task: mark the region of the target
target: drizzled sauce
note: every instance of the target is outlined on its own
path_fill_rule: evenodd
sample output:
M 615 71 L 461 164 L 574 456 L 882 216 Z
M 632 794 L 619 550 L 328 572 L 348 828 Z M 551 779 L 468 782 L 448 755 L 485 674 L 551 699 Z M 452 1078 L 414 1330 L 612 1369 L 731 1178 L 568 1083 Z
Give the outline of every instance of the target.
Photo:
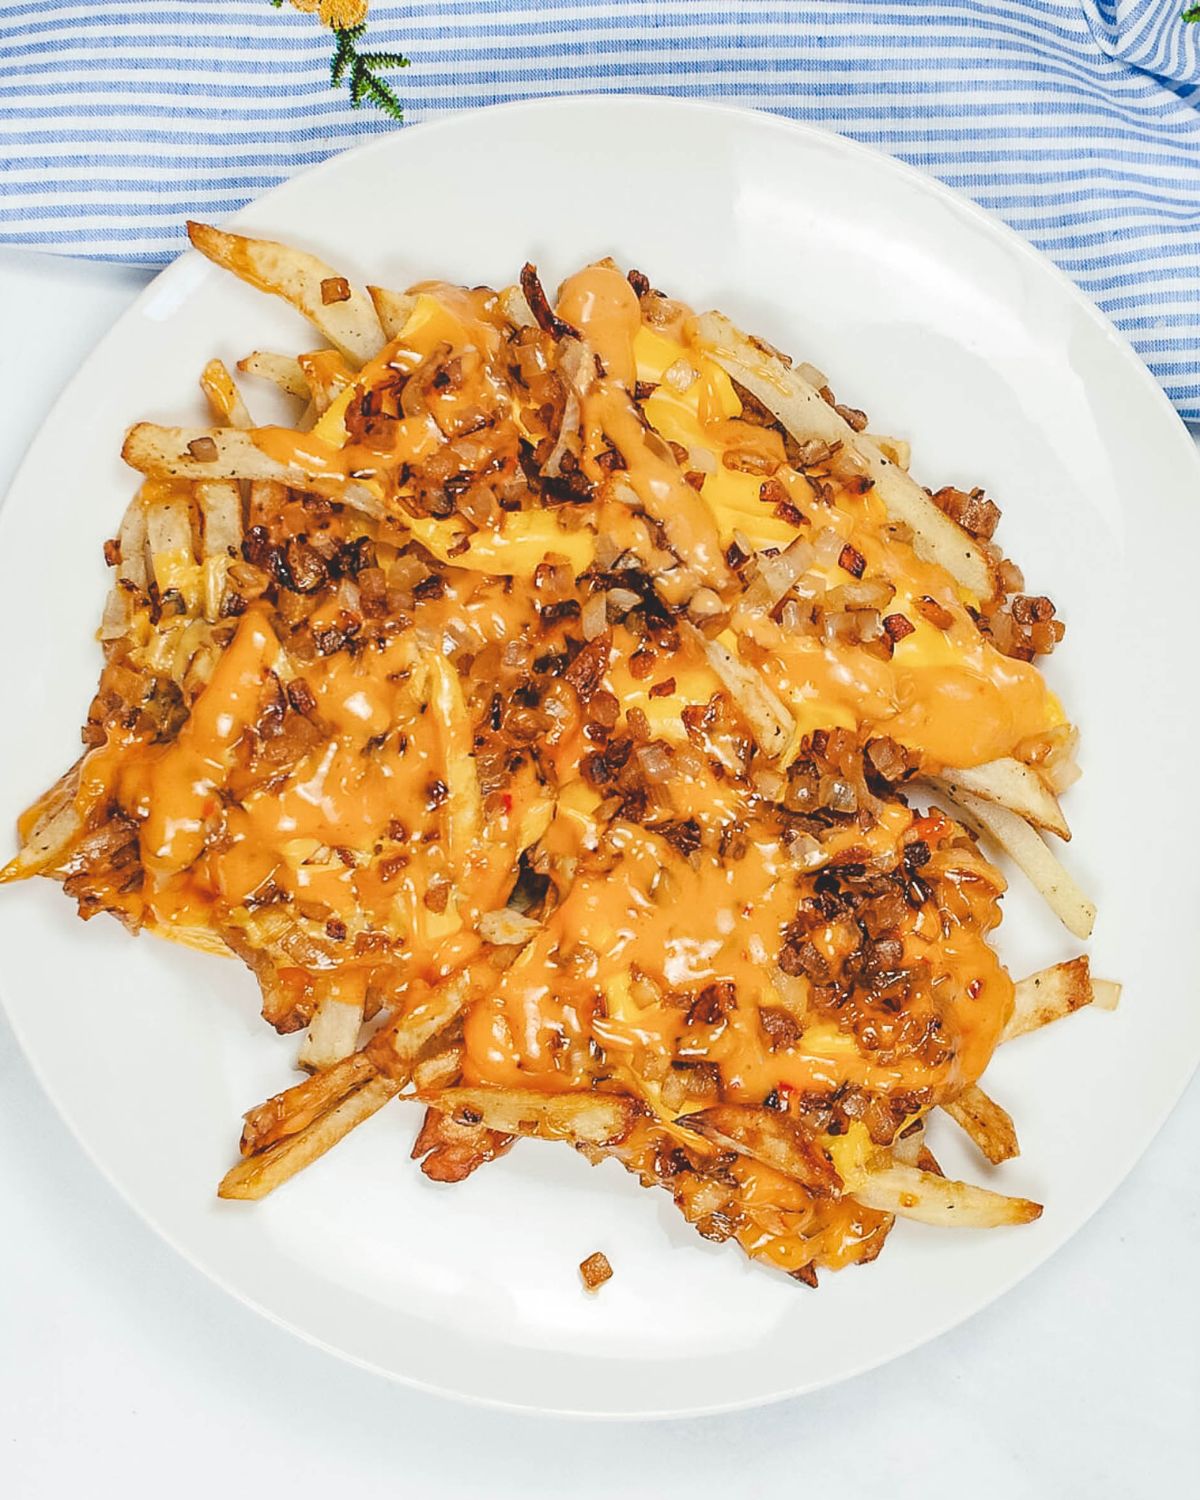
M 582 397 L 594 479 L 601 477 L 594 458 L 611 443 L 626 466 L 624 476 L 650 515 L 664 526 L 671 547 L 708 585 L 720 589 L 732 581 L 723 558 L 716 522 L 692 488 L 684 480 L 675 459 L 662 451 L 661 441 L 648 434 L 630 394 L 636 375 L 634 344 L 641 323 L 639 304 L 627 281 L 613 268 L 596 264 L 576 274 L 564 284 L 559 305 L 560 315 L 577 327 L 599 357 L 603 369 Z

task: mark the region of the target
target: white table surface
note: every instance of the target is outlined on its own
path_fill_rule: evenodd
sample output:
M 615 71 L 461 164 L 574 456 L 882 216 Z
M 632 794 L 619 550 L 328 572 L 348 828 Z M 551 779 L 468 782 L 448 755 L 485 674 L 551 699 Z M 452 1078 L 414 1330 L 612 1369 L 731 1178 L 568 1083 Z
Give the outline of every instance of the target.
M 1200 1465 L 1200 1297 L 1197 1292 L 1200 1191 L 1194 1146 L 1200 1127 L 1200 1086 L 1194 1084 L 1150 1152 L 1108 1205 L 1042 1270 L 972 1322 L 895 1365 L 817 1395 L 759 1411 L 691 1422 L 600 1426 L 475 1410 L 398 1387 L 309 1347 L 228 1298 L 157 1239 L 99 1177 L 47 1102 L 0 1015 L 0 1494 L 9 1500 L 242 1498 L 270 1485 L 296 1500 L 345 1494 L 448 1500 L 602 1496 L 741 1500 L 838 1488 L 849 1499 L 881 1489 L 892 1500 L 1042 1500 L 1194 1494 Z M 75 367 L 143 283 L 140 273 L 9 252 L 0 257 L 0 493 L 4 490 L 34 429 Z M 1192 984 L 1191 934 L 1181 935 L 1181 973 Z

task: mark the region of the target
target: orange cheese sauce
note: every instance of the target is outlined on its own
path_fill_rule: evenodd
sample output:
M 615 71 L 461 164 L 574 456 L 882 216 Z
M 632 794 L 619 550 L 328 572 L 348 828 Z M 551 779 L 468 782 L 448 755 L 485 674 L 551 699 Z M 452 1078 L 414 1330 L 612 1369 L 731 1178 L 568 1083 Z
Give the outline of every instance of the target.
M 623 459 L 626 480 L 652 517 L 662 523 L 672 547 L 706 581 L 720 588 L 729 582 L 716 523 L 692 488 L 683 481 L 677 464 L 655 444 L 648 442 L 645 428 L 632 401 L 632 388 L 636 373 L 635 340 L 641 325 L 640 305 L 627 280 L 614 269 L 599 265 L 584 269 L 564 283 L 559 306 L 561 317 L 578 328 L 588 346 L 596 351 L 604 370 L 588 386 L 583 397 L 586 440 L 592 459 L 611 444 Z M 592 477 L 600 477 L 593 466 Z
M 217 791 L 227 778 L 230 753 L 250 723 L 256 720 L 265 675 L 280 646 L 265 615 L 255 610 L 245 617 L 230 645 L 221 658 L 208 687 L 199 697 L 178 737 L 160 753 L 128 758 L 121 771 L 117 797 L 124 809 L 141 821 L 143 863 L 150 873 L 168 877 L 191 865 L 205 845 L 205 820 L 218 809 Z
M 446 627 L 472 632 L 481 645 L 515 640 L 528 625 L 528 608 L 496 581 L 465 572 L 423 611 L 424 644 L 410 631 L 360 656 L 341 652 L 298 667 L 287 656 L 266 608 L 256 604 L 244 613 L 177 737 L 164 745 L 127 740 L 95 750 L 85 759 L 78 802 L 82 809 L 110 802 L 138 822 L 145 880 L 140 893 L 140 919 L 160 928 L 206 926 L 261 942 L 271 914 L 290 904 L 320 919 L 306 944 L 304 966 L 318 974 L 379 965 L 377 939 L 386 939 L 389 967 L 430 977 L 456 967 L 480 949 L 474 929 L 481 912 L 501 906 L 513 881 L 524 819 L 540 793 L 530 767 L 515 775 L 508 798 L 484 821 L 475 777 L 469 721 L 458 695 L 456 671 L 438 653 Z M 239 790 L 246 777 L 244 748 L 267 707 L 299 679 L 308 695 L 315 742 L 283 773 Z M 428 900 L 438 884 L 450 891 L 445 902 Z M 354 939 L 374 935 L 364 954 Z M 336 935 L 325 942 L 320 925 Z
M 564 1089 L 586 1087 L 596 1072 L 586 1041 L 598 1041 L 610 1063 L 644 1080 L 660 1080 L 673 1061 L 691 1058 L 720 1067 L 723 1098 L 758 1104 L 775 1088 L 825 1094 L 846 1083 L 886 1093 L 930 1087 L 948 1096 L 975 1080 L 985 1067 L 1012 1006 L 1012 984 L 985 939 L 997 921 L 996 890 L 967 869 L 956 883 L 963 905 L 960 921 L 915 918 L 905 938 L 904 966 L 925 963 L 946 1055 L 933 1068 L 923 1055 L 862 1049 L 847 1031 L 816 1017 L 794 1044 L 768 1051 L 759 1023 L 759 1009 L 781 1005 L 772 969 L 797 906 L 796 867 L 782 846 L 761 833 L 736 863 L 709 856 L 684 860 L 651 830 L 616 823 L 610 828 L 607 853 L 616 860 L 594 876 L 578 874 L 567 898 L 468 1020 L 467 1067 L 471 1081 L 501 1086 Z M 738 1005 L 715 1026 L 689 1021 L 689 1003 L 714 982 L 735 987 Z M 828 957 L 836 959 L 838 935 L 832 927 L 816 938 Z M 870 840 L 881 853 L 892 845 L 893 829 L 884 827 Z M 913 816 L 897 807 L 892 826 L 910 827 Z

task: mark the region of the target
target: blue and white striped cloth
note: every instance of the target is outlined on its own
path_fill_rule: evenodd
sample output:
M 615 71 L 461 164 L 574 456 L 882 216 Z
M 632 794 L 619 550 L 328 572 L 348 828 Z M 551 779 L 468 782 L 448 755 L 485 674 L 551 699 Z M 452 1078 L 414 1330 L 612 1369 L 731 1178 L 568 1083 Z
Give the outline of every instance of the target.
M 1200 421 L 1200 25 L 1183 21 L 1184 0 L 743 0 L 739 3 L 627 0 L 373 0 L 361 49 L 405 52 L 412 66 L 382 71 L 413 121 L 499 101 L 585 91 L 634 91 L 736 101 L 827 126 L 921 166 L 1003 217 L 1058 262 L 1129 334 L 1183 415 Z M 302 167 L 397 125 L 368 101 L 356 109 L 345 84 L 330 84 L 331 35 L 314 13 L 254 0 L 0 0 L 0 242 L 84 256 L 160 265 L 182 248 L 182 222 L 190 213 L 218 219 Z

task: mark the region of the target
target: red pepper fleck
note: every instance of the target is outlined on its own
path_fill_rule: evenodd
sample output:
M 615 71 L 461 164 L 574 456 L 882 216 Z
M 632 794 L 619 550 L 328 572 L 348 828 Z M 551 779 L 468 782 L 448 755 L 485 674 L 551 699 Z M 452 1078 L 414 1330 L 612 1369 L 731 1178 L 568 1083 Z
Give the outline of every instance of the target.
M 940 810 L 931 808 L 929 812 L 924 816 L 915 820 L 911 830 L 916 837 L 927 843 L 938 840 L 943 837 L 949 830 L 948 820 Z

